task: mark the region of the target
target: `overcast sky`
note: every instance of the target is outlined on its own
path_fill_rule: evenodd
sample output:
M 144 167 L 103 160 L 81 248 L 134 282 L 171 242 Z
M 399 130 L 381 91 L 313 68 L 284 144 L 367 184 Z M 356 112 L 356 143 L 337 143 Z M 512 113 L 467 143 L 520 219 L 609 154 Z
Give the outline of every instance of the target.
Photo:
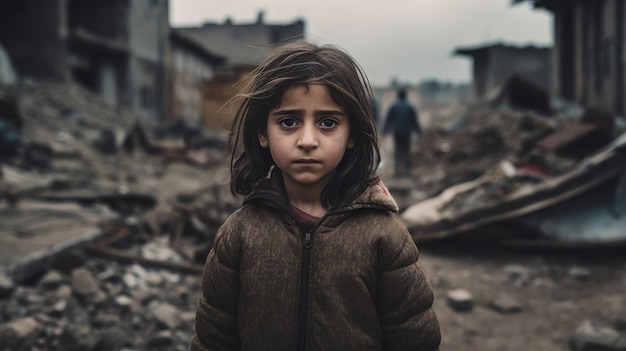
M 170 0 L 170 16 L 172 26 L 200 26 L 204 21 L 221 22 L 229 16 L 235 24 L 255 22 L 258 11 L 263 10 L 266 23 L 279 24 L 290 23 L 298 19 L 305 20 L 305 38 L 318 43 L 330 43 L 340 46 L 352 54 L 363 67 L 373 85 L 387 85 L 394 77 L 402 82 L 413 83 L 432 78 L 454 82 L 468 82 L 471 78 L 471 59 L 466 56 L 453 56 L 452 51 L 458 47 L 473 47 L 500 41 L 514 45 L 531 45 L 546 46 L 552 44 L 552 16 L 546 11 L 534 9 L 526 3 L 514 6 L 510 6 L 510 0 L 327 0 L 236 0 L 222 1 L 200 0 Z

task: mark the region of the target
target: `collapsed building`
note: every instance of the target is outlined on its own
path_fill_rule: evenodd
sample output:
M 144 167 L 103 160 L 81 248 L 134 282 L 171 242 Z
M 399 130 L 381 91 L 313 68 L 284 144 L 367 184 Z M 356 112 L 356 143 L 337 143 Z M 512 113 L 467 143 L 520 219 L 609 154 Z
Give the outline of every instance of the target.
M 624 137 L 626 129 L 624 89 L 626 49 L 623 44 L 626 9 L 622 1 L 513 0 L 512 4 L 527 2 L 554 15 L 554 46 L 552 50 L 522 49 L 534 52 L 535 60 L 523 60 L 524 64 L 503 65 L 491 60 L 502 58 L 511 49 L 501 45 L 456 50 L 458 54 L 474 57 L 474 94 L 480 103 L 456 113 L 451 119 L 440 123 L 442 133 L 426 137 L 420 141 L 417 163 L 430 170 L 429 174 L 417 176 L 419 197 L 408 200 L 402 216 L 416 240 L 427 240 L 472 233 L 486 236 L 495 233 L 495 241 L 504 240 L 515 245 L 574 247 L 589 246 L 609 246 L 626 243 L 626 150 Z M 507 70 L 506 80 L 502 75 L 504 66 Z
M 156 120 L 163 119 L 166 109 L 166 70 L 169 60 L 169 4 L 168 0 L 150 1 L 92 1 L 60 0 L 47 2 L 6 0 L 2 2 L 0 14 L 0 41 L 9 53 L 16 70 L 24 77 L 62 81 L 75 81 L 95 92 L 112 105 L 128 108 L 140 115 Z
M 401 216 L 417 242 L 467 234 L 489 237 L 495 242 L 532 246 L 580 247 L 586 245 L 613 245 L 626 242 L 626 193 L 626 147 L 625 142 L 626 122 L 622 116 L 609 114 L 605 111 L 564 103 L 561 99 L 553 98 L 531 82 L 519 76 L 512 76 L 491 100 L 473 105 L 459 112 L 456 120 L 452 119 L 419 140 L 415 162 L 420 170 L 414 178 L 418 195 L 403 200 L 404 209 Z M 545 113 L 547 105 L 551 113 Z
M 17 77 L 44 80 L 75 82 L 95 93 L 112 106 L 129 109 L 143 118 L 158 121 L 181 120 L 191 125 L 225 129 L 229 128 L 227 118 L 217 112 L 236 92 L 234 85 L 256 66 L 275 44 L 304 38 L 304 20 L 299 19 L 291 23 L 281 24 L 265 23 L 262 10 L 254 23 L 235 23 L 229 19 L 223 23 L 207 23 L 198 27 L 171 28 L 169 21 L 169 0 L 139 1 L 118 0 L 103 2 L 99 1 L 57 0 L 40 4 L 35 1 L 4 0 L 0 4 L 0 55 L 0 63 L 11 62 Z M 3 77 L 9 74 L 1 71 Z

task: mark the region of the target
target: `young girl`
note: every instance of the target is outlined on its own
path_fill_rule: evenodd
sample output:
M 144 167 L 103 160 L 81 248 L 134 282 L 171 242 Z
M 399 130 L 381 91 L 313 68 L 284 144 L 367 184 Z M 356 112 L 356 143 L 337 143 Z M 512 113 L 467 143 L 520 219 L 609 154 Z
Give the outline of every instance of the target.
M 440 342 L 439 325 L 432 307 L 433 293 L 418 259 L 418 251 L 406 228 L 393 213 L 398 211 L 397 205 L 375 172 L 380 161 L 375 120 L 369 103 L 372 93 L 362 69 L 347 53 L 333 46 L 318 46 L 302 41 L 281 46 L 255 70 L 241 106 L 236 114 L 232 132 L 231 192 L 245 196 L 242 207 L 230 216 L 220 229 L 206 263 L 191 350 L 437 350 Z

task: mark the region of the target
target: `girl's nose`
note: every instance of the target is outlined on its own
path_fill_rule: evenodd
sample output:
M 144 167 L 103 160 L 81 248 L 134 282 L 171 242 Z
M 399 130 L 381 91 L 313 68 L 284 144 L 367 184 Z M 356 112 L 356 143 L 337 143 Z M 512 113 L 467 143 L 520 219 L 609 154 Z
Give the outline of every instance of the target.
M 297 145 L 299 149 L 307 150 L 316 148 L 318 145 L 318 140 L 314 126 L 309 126 L 305 125 L 301 130 L 300 136 L 299 136 Z

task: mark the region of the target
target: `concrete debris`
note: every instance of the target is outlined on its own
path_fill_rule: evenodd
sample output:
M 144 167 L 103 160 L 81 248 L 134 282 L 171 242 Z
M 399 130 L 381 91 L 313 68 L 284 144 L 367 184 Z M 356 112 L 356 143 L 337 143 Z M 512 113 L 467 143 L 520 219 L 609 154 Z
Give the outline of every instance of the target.
M 594 325 L 591 321 L 587 320 L 580 324 L 579 326 L 572 335 L 569 342 L 570 350 L 575 351 L 594 351 L 598 350 L 605 351 L 626 351 L 626 339 L 620 335 L 617 331 L 609 327 Z
M 583 282 L 589 281 L 592 275 L 591 271 L 587 268 L 586 267 L 574 266 L 576 267 L 571 267 L 568 272 L 568 276 L 575 280 Z
M 474 306 L 474 301 L 471 293 L 464 289 L 455 289 L 448 291 L 447 296 L 446 294 L 448 306 L 456 311 L 461 312 L 468 312 L 472 310 Z
M 155 320 L 166 328 L 173 329 L 177 328 L 182 322 L 179 310 L 175 307 L 169 304 L 165 303 L 163 304 L 159 304 L 153 307 L 152 313 Z
M 0 346 L 15 345 L 15 349 L 28 346 L 41 349 L 85 350 L 122 349 L 155 349 L 150 345 L 177 345 L 166 349 L 175 350 L 187 350 L 190 336 L 193 332 L 195 309 L 200 288 L 198 279 L 190 279 L 181 274 L 147 268 L 136 265 L 127 266 L 91 257 L 84 266 L 67 273 L 57 267 L 51 267 L 52 274 L 44 275 L 31 286 L 18 286 L 9 295 L 0 299 Z M 130 271 L 141 277 L 142 284 L 126 284 L 122 277 Z M 150 275 L 160 275 L 162 279 L 149 279 Z M 51 280 L 61 285 L 50 284 Z M 102 298 L 94 299 L 99 294 Z
M 57 270 L 49 270 L 43 277 L 39 282 L 39 286 L 40 286 L 45 289 L 51 288 L 56 288 L 62 284 L 64 282 L 62 274 Z
M 89 271 L 83 268 L 75 269 L 71 274 L 71 282 L 72 289 L 77 298 L 85 300 L 88 299 L 94 302 L 102 302 L 103 298 L 103 292 L 100 290 L 98 282 L 92 275 Z
M 0 298 L 3 298 L 11 294 L 15 287 L 13 280 L 8 276 L 4 273 L 0 272 Z
M 505 314 L 510 314 L 517 313 L 522 311 L 522 306 L 520 302 L 516 299 L 510 295 L 502 292 L 499 296 L 490 303 L 490 307 L 496 311 Z
M 11 321 L 11 322 L 0 325 L 0 345 L 2 345 L 3 349 L 12 350 L 25 350 L 32 346 L 37 335 L 42 327 L 41 323 L 37 321 L 37 319 L 33 317 L 24 317 Z
M 157 349 L 158 348 L 162 348 L 167 347 L 172 345 L 173 339 L 173 333 L 169 330 L 161 330 L 153 335 L 147 343 L 148 347 Z

